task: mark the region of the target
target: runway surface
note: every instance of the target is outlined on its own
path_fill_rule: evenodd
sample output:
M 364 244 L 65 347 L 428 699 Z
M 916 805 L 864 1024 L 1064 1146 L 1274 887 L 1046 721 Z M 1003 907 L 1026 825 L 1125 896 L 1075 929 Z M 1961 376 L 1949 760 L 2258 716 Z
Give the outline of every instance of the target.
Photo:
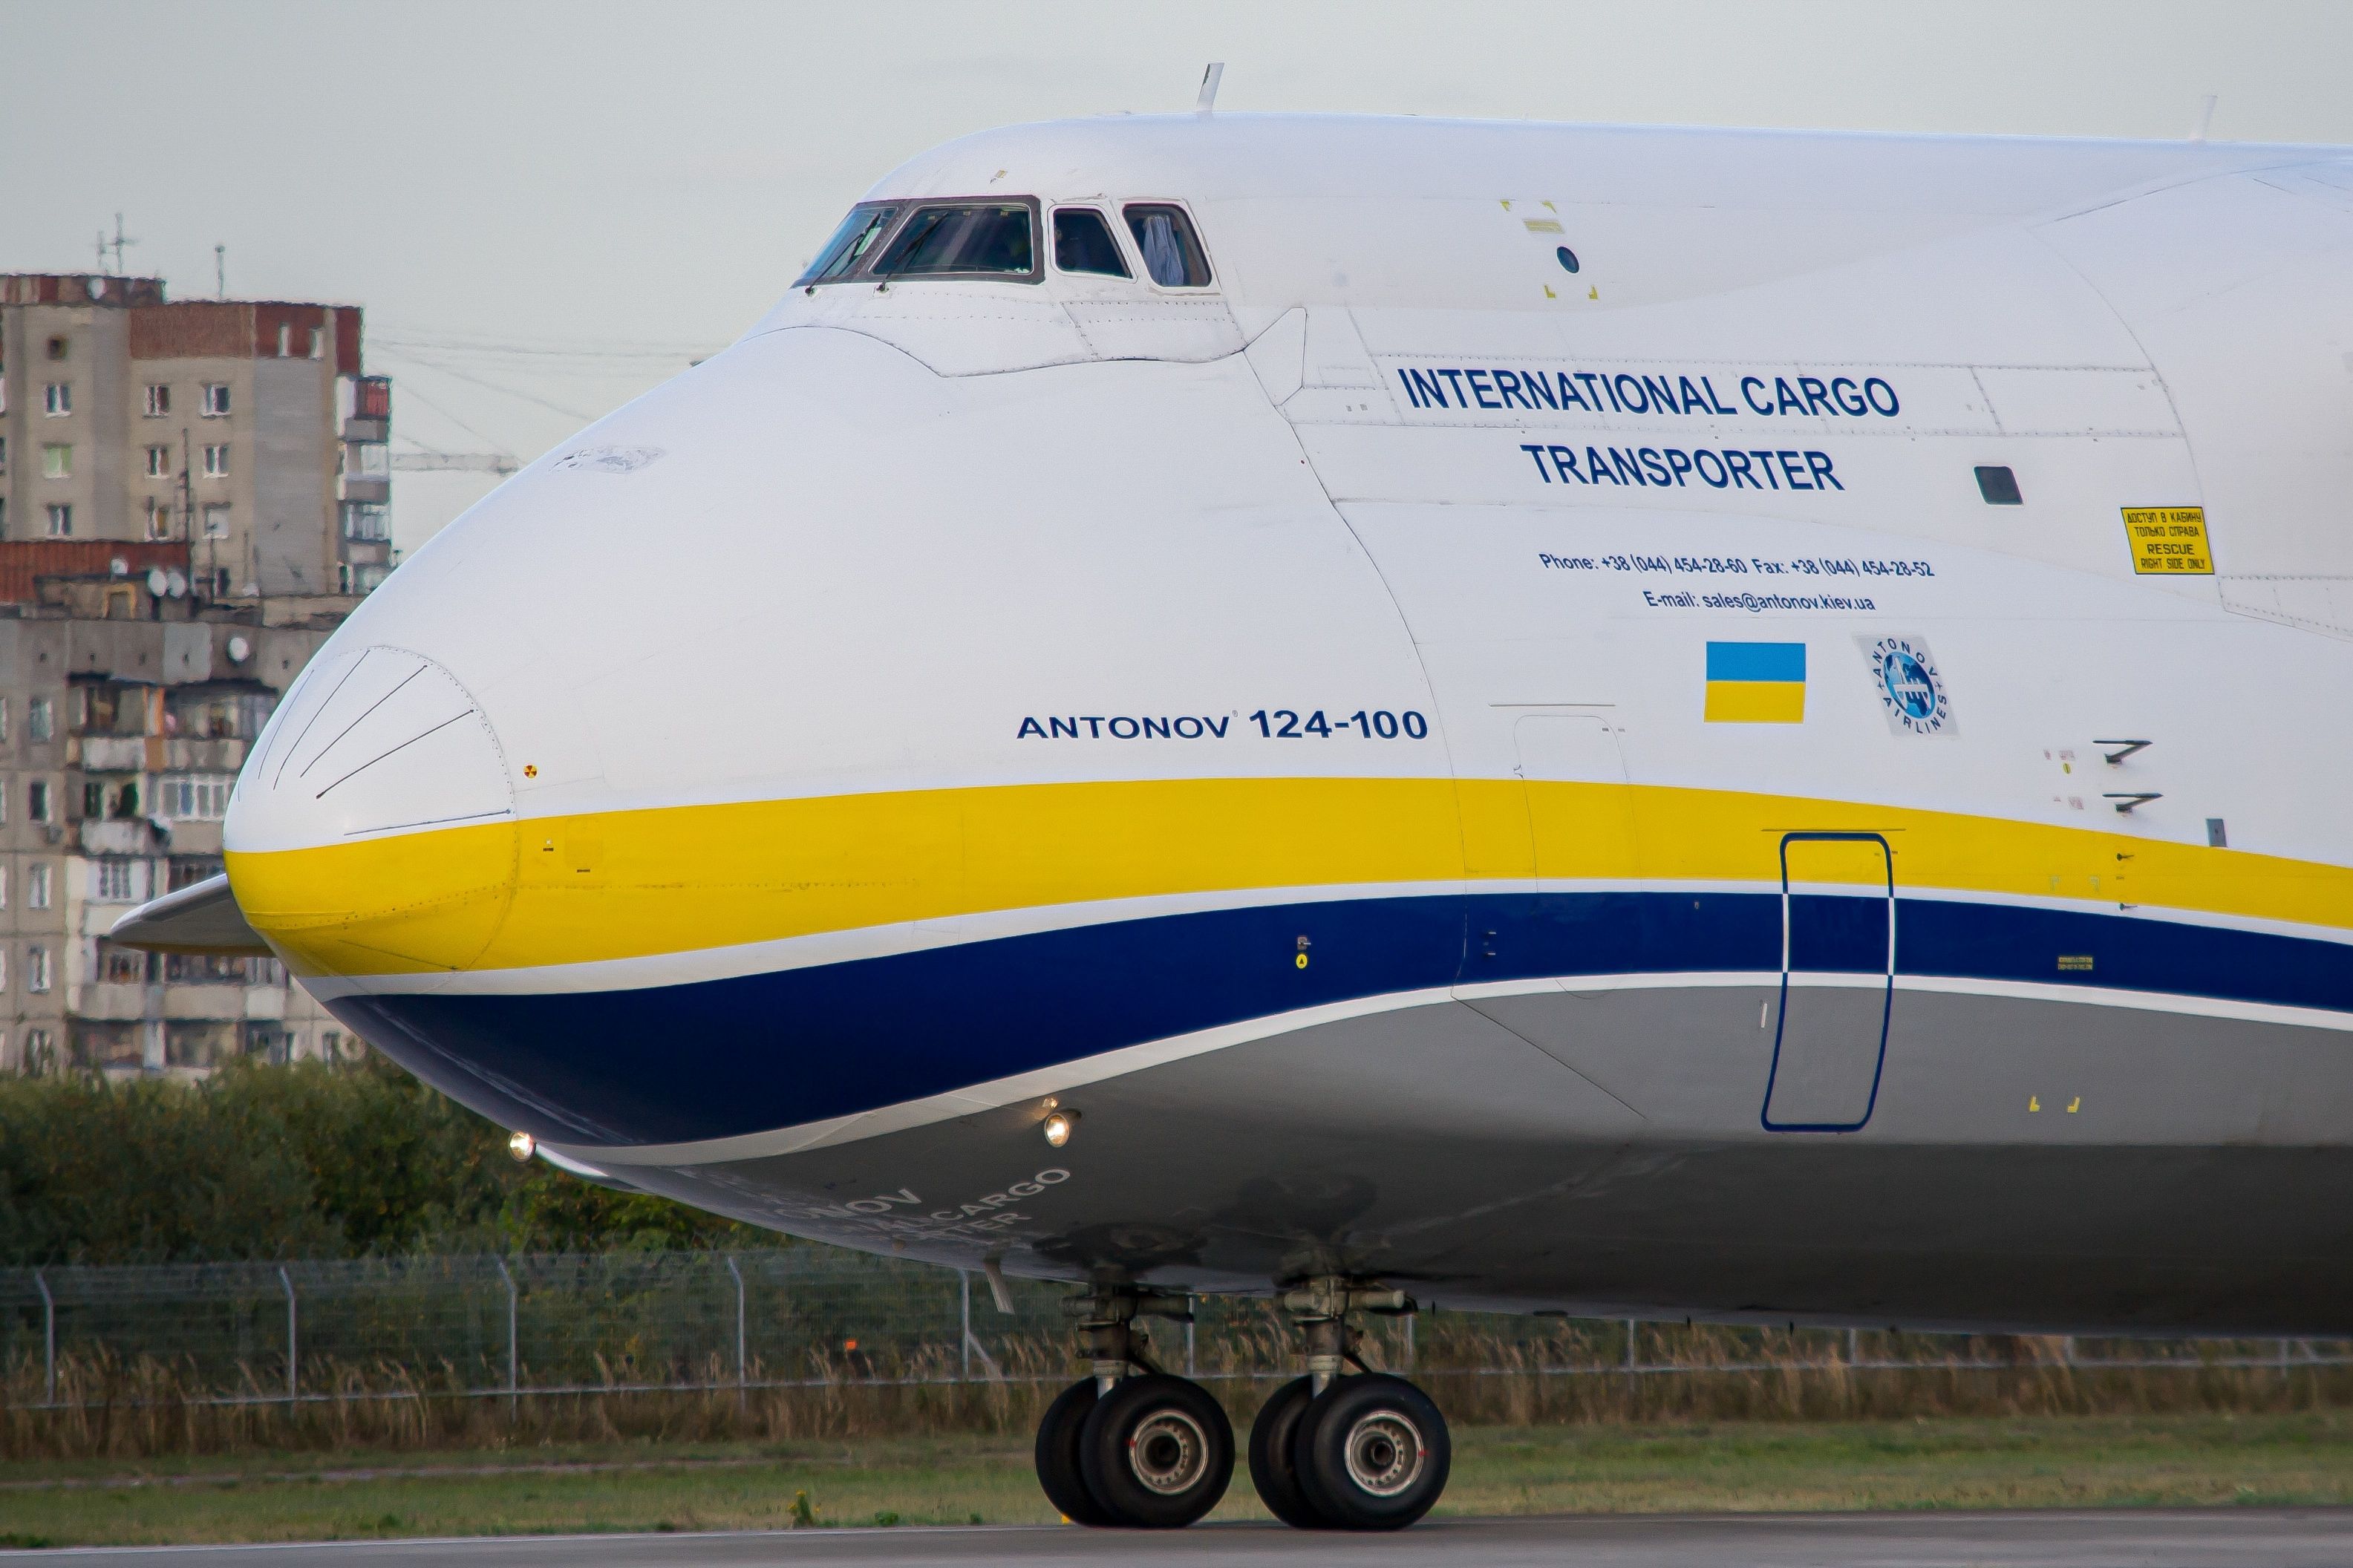
M 1472 1568 L 1571 1564 L 1580 1568 L 2343 1568 L 2353 1562 L 2353 1510 L 2243 1510 L 2196 1511 L 2156 1510 L 1950 1514 L 1626 1516 L 1434 1521 L 1394 1536 L 1322 1535 L 1257 1525 L 1207 1526 L 1168 1534 L 1023 1527 L 914 1528 L 353 1542 L 272 1546 L 58 1550 L 0 1552 L 0 1559 L 137 1564 L 194 1559 L 209 1568 L 288 1568 L 289 1563 L 324 1561 L 363 1568 L 691 1568 L 761 1564 L 933 1565 L 1145 1563 L 1156 1565 L 1434 1563 Z

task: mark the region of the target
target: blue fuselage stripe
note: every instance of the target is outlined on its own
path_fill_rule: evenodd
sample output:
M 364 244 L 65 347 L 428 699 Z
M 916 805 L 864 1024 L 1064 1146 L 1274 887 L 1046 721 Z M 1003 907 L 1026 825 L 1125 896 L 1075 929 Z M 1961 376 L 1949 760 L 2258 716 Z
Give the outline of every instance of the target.
M 338 999 L 332 1007 L 353 1029 L 439 1088 L 502 1124 L 572 1142 L 678 1142 L 731 1136 L 856 1113 L 1150 1041 L 1316 1006 L 1440 986 L 1546 977 L 1779 971 L 1784 916 L 1779 894 L 1627 892 L 1377 898 L 1194 913 L 1113 922 L 723 980 L 617 991 L 515 995 L 389 994 Z M 1895 967 L 1900 974 L 2138 991 L 2353 1013 L 2353 950 L 2343 943 L 2082 911 L 1926 900 L 1897 900 Z M 1871 973 L 1884 968 L 1884 944 L 1857 940 L 1823 967 Z M 1816 912 L 1861 930 L 1861 909 Z M 1823 897 L 1822 906 L 1879 902 Z

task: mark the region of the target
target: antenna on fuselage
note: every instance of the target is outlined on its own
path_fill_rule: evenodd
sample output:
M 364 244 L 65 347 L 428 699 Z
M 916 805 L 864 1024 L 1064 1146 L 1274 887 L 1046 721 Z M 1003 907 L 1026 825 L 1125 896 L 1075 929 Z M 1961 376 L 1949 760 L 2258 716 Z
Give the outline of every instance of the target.
M 2208 134 L 2218 100 L 2217 95 L 2209 94 L 2203 98 L 2200 110 L 2189 140 L 2193 142 L 2202 142 L 2208 140 Z
M 1221 80 L 1224 66 L 1223 62 L 1212 62 L 1206 67 L 1197 102 L 1197 113 L 1205 116 L 1211 114 Z

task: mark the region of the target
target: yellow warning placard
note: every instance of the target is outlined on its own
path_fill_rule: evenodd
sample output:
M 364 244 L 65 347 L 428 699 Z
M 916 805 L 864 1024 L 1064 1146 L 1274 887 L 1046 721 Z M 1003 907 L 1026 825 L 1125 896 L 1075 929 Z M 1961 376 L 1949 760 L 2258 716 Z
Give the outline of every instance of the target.
M 2122 508 L 2134 571 L 2137 574 L 2213 574 L 2213 569 L 2202 507 Z

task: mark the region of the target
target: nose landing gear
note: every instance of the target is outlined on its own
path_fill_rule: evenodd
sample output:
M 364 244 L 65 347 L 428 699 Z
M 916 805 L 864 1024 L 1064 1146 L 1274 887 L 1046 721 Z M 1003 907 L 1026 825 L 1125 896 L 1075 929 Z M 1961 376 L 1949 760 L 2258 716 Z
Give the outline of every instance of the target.
M 1065 1304 L 1080 1322 L 1092 1373 L 1058 1396 L 1041 1422 L 1036 1453 L 1040 1487 L 1067 1520 L 1087 1525 L 1164 1529 L 1189 1525 L 1214 1507 L 1229 1485 L 1235 1455 L 1231 1425 L 1216 1400 L 1196 1383 L 1161 1372 L 1150 1358 L 1148 1342 L 1133 1321 L 1141 1313 L 1184 1318 L 1184 1308 L 1131 1287 L 1098 1287 Z
M 1451 1440 L 1443 1417 L 1425 1394 L 1403 1378 L 1368 1372 L 1355 1352 L 1356 1335 L 1345 1321 L 1352 1310 L 1393 1315 L 1415 1310 L 1403 1292 L 1356 1286 L 1329 1278 L 1285 1292 L 1282 1303 L 1303 1330 L 1309 1373 L 1281 1388 L 1262 1407 L 1252 1427 L 1248 1456 L 1251 1479 L 1269 1510 L 1293 1527 L 1392 1531 L 1419 1521 L 1442 1494 L 1451 1466 Z M 1343 1364 L 1356 1366 L 1356 1375 L 1343 1375 Z
M 1297 1528 L 1374 1531 L 1400 1529 L 1423 1517 L 1445 1489 L 1451 1464 L 1451 1441 L 1444 1418 L 1426 1394 L 1403 1378 L 1370 1372 L 1357 1356 L 1346 1317 L 1354 1310 L 1398 1315 L 1415 1310 L 1405 1294 L 1325 1278 L 1283 1293 L 1282 1303 L 1303 1331 L 1309 1373 L 1275 1391 L 1251 1426 L 1248 1467 L 1260 1497 L 1277 1518 Z M 1092 1373 L 1057 1397 L 1041 1422 L 1037 1447 L 1038 1474 L 1050 1500 L 1070 1521 L 1096 1526 L 1172 1529 L 1194 1522 L 1217 1504 L 1229 1482 L 1234 1458 L 1233 1432 L 1220 1406 L 1200 1385 L 1160 1371 L 1134 1320 L 1140 1314 L 1185 1317 L 1183 1308 L 1132 1287 L 1104 1285 L 1065 1304 L 1080 1322 Z

